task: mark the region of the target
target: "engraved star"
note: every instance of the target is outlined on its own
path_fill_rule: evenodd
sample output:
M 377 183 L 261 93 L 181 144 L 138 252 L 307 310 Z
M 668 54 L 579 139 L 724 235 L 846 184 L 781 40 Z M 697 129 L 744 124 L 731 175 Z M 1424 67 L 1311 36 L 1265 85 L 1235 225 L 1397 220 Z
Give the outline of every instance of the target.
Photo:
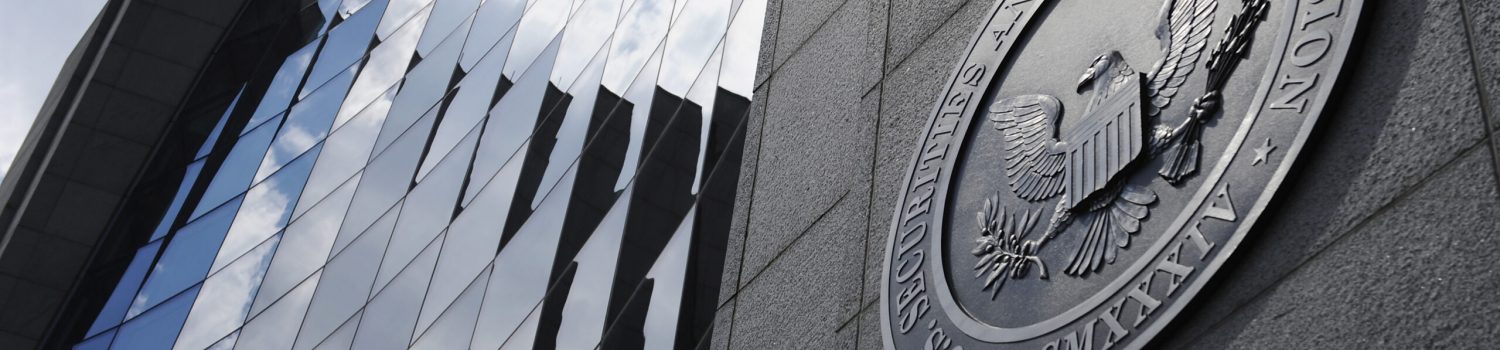
M 1271 144 L 1271 139 L 1267 138 L 1262 146 L 1258 147 L 1253 150 L 1255 153 L 1255 157 L 1252 162 L 1252 167 L 1267 162 L 1269 155 L 1277 149 L 1277 147 Z

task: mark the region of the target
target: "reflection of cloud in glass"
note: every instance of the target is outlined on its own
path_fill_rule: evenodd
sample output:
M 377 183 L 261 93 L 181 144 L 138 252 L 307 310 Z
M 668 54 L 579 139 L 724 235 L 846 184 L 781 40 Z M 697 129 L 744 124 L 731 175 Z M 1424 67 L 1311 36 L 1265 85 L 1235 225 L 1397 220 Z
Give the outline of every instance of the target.
M 677 96 L 684 96 L 698 74 L 700 69 L 709 59 L 727 29 L 729 4 L 729 0 L 717 0 L 711 1 L 699 0 L 688 3 L 674 24 L 671 33 L 667 36 L 666 51 L 663 61 L 663 70 L 659 79 L 659 86 Z
M 650 112 L 656 89 L 656 83 L 662 55 L 662 49 L 657 49 L 649 58 L 639 76 L 629 87 L 623 95 L 626 100 L 633 103 L 634 107 L 631 112 L 630 137 L 622 169 L 616 182 L 615 189 L 619 190 L 625 188 L 634 175 L 640 159 L 643 146 L 646 123 Z
M 337 232 L 342 222 L 342 215 L 346 212 L 352 197 L 360 175 L 356 175 L 333 192 L 327 200 L 320 202 L 303 216 L 297 217 L 290 223 L 281 238 L 286 244 L 278 249 L 265 281 L 261 287 L 263 296 L 257 299 L 251 313 L 257 313 L 304 278 L 310 275 L 326 261 Z
M 247 322 L 238 337 L 246 341 L 234 345 L 237 350 L 280 350 L 293 348 L 294 336 L 298 331 L 311 299 L 316 285 L 320 282 L 321 273 L 314 273 L 282 298 L 280 295 L 267 295 L 265 286 L 256 295 L 257 305 L 264 299 L 274 299 L 276 303 L 263 311 L 253 308 L 249 314 L 255 317 Z M 291 248 L 293 243 L 287 242 L 287 246 L 279 246 L 278 251 Z
M 720 75 L 719 85 L 732 93 L 747 97 L 753 97 L 753 86 L 759 53 L 766 8 L 766 0 L 745 0 L 735 15 L 725 39 L 724 63 Z
M 523 0 L 486 0 L 475 14 L 475 20 L 461 56 L 460 65 L 465 71 L 470 70 L 483 57 L 493 51 L 505 56 L 509 51 L 511 46 L 504 43 L 497 44 L 504 36 L 512 32 L 526 5 Z
M 520 20 L 517 37 L 507 60 L 504 71 L 505 75 L 509 77 L 516 77 L 537 58 L 540 53 L 554 38 L 561 31 L 569 13 L 568 2 L 552 0 L 543 0 L 533 5 Z
M 459 25 L 474 14 L 474 10 L 480 5 L 480 0 L 441 0 L 434 5 L 417 48 L 418 55 L 425 57 L 455 29 L 460 29 Z
M 425 6 L 433 0 L 392 0 L 386 9 L 384 16 L 376 31 L 377 39 L 381 40 L 385 40 L 412 15 L 419 12 L 424 13 L 429 13 L 431 8 Z
M 224 269 L 209 277 L 204 284 L 180 335 L 173 349 L 203 349 L 235 329 L 244 321 L 279 239 L 278 236 L 267 240 Z
M 282 112 L 286 109 L 306 70 L 310 64 L 318 46 L 318 41 L 313 41 L 287 57 L 278 70 L 253 114 L 251 119 L 246 125 L 244 130 L 241 134 L 248 132 L 266 120 Z
M 216 258 L 211 271 L 216 271 L 266 238 L 283 228 L 289 218 L 292 202 L 301 191 L 319 149 L 315 148 L 296 160 L 245 193 L 245 198 Z
M 574 81 L 589 62 L 594 59 L 594 55 L 610 36 L 614 30 L 621 0 L 579 0 L 580 7 L 572 16 L 565 30 L 557 62 L 551 74 L 551 81 L 563 91 L 569 91 Z
M 299 215 L 311 208 L 311 204 L 324 198 L 337 186 L 356 172 L 364 168 L 372 150 L 374 140 L 378 135 L 379 127 L 383 124 L 397 87 L 392 86 L 350 121 L 330 135 L 304 190 L 294 215 Z
M 671 21 L 667 16 L 673 5 L 673 0 L 637 0 L 633 7 L 627 11 L 617 30 L 607 65 L 604 72 L 603 85 L 613 91 L 625 91 L 660 44 Z
M 351 118 L 365 106 L 378 97 L 389 87 L 401 79 L 405 73 L 413 51 L 427 18 L 427 11 L 421 11 L 395 34 L 387 38 L 371 51 L 368 62 L 345 99 L 334 123 L 334 128 L 338 127 Z

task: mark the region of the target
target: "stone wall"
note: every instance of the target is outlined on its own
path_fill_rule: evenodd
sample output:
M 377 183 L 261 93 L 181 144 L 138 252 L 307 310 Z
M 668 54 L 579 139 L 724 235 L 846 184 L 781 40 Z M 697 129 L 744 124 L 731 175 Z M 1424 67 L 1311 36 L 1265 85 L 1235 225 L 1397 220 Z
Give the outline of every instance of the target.
M 1332 103 L 1279 195 L 1235 255 L 1153 345 L 1163 348 L 1485 347 L 1500 339 L 1500 220 L 1500 193 L 1497 189 L 1497 141 L 1490 136 L 1500 125 L 1500 2 L 1485 0 L 1366 0 L 1361 32 Z M 882 258 L 900 181 L 934 99 L 992 2 L 988 0 L 774 0 L 770 1 L 717 319 L 711 341 L 713 349 L 882 348 L 878 300 Z

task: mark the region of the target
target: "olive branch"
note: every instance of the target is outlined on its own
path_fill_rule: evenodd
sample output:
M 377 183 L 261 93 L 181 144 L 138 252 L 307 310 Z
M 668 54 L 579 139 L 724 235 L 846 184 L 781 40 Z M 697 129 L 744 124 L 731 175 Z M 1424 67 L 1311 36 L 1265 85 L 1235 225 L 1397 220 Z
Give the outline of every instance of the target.
M 1036 212 L 1011 213 L 1007 216 L 1006 210 L 998 205 L 998 193 L 985 200 L 983 208 L 976 216 L 981 229 L 980 236 L 976 241 L 977 245 L 970 253 L 980 258 L 974 268 L 976 272 L 975 278 L 986 278 L 982 290 L 992 290 L 992 300 L 997 296 L 1004 283 L 1004 277 L 1018 279 L 1026 275 L 1032 264 L 1037 265 L 1040 278 L 1047 279 L 1046 266 L 1036 254 L 1037 246 L 1035 242 L 1026 240 L 1028 234 L 1035 226 L 1039 217 Z

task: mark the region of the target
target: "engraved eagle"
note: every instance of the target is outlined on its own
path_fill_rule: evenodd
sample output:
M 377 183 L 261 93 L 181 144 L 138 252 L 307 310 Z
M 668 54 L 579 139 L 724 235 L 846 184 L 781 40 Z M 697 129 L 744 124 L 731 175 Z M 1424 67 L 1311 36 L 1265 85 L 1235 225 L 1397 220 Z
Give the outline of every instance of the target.
M 1173 142 L 1181 129 L 1160 125 L 1160 117 L 1195 68 L 1209 35 L 1217 0 L 1165 0 L 1159 14 L 1155 36 L 1162 41 L 1163 57 L 1156 62 L 1149 73 L 1141 74 L 1130 67 L 1119 52 L 1109 51 L 1094 59 L 1077 83 L 1078 93 L 1091 93 L 1076 125 L 1061 131 L 1064 108 L 1056 97 L 1041 94 L 1019 95 L 998 100 L 989 107 L 988 118 L 1001 137 L 1007 186 L 1019 198 L 1034 202 L 1061 197 L 1041 237 L 1025 240 L 1034 226 L 1036 215 L 1028 212 L 1018 217 L 993 212 L 999 199 L 987 200 L 980 215 L 981 237 L 973 253 L 981 258 L 976 277 L 987 277 L 983 288 L 999 290 L 1001 275 L 1019 279 L 1033 262 L 1039 266 L 1042 279 L 1047 277 L 1046 268 L 1035 252 L 1074 221 L 1074 215 L 1089 223 L 1064 272 L 1077 277 L 1099 271 L 1106 262 L 1113 262 L 1119 250 L 1128 246 L 1131 236 L 1140 230 L 1140 222 L 1149 215 L 1149 205 L 1156 201 L 1156 194 L 1149 189 L 1123 183 L 1121 175 L 1138 166 L 1140 159 L 1153 157 L 1170 148 L 1184 146 Z M 1196 158 L 1190 163 L 1169 158 L 1162 172 L 1165 177 L 1169 168 L 1196 167 Z

